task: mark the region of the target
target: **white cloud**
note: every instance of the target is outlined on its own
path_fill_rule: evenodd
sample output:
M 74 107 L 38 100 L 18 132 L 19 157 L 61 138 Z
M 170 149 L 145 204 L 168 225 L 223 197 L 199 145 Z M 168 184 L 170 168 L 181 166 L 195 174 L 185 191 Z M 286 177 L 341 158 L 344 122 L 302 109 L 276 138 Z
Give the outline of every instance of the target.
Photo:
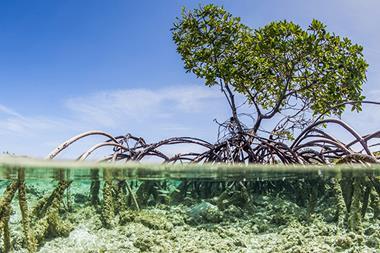
M 129 120 L 141 122 L 148 120 L 172 120 L 179 116 L 178 113 L 198 113 L 207 108 L 207 106 L 216 102 L 222 98 L 218 92 L 212 89 L 198 86 L 173 86 L 154 90 L 150 89 L 132 89 L 105 91 L 79 97 L 68 99 L 65 104 L 76 116 L 104 127 L 120 127 L 120 123 Z
M 44 156 L 57 145 L 72 136 L 81 132 L 96 129 L 109 132 L 114 135 L 130 133 L 145 137 L 147 142 L 174 136 L 199 136 L 203 138 L 214 139 L 216 126 L 212 120 L 216 117 L 223 118 L 226 109 L 223 97 L 218 90 L 200 86 L 176 86 L 154 89 L 130 89 L 103 91 L 67 99 L 63 102 L 64 110 L 60 115 L 24 115 L 0 104 L 0 135 L 2 139 L 0 146 L 0 151 L 9 151 L 18 154 L 24 154 L 36 156 Z M 66 157 L 73 157 L 97 140 L 83 142 L 75 147 Z
M 26 134 L 32 134 L 36 131 L 44 130 L 48 130 L 55 127 L 58 127 L 63 123 L 53 118 L 36 116 L 29 117 L 21 115 L 21 114 L 5 106 L 0 104 L 0 135 L 7 135 L 9 134 L 22 136 Z
M 5 106 L 0 104 L 0 113 L 1 113 L 12 116 L 21 118 L 22 116 L 16 112 L 9 108 Z

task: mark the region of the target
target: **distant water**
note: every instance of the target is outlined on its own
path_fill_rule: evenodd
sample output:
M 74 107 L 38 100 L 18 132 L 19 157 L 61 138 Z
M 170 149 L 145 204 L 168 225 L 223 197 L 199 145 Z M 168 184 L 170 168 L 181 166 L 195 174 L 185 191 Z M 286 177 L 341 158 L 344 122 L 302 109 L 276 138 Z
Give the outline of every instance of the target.
M 323 165 L 314 166 L 292 165 L 225 165 L 221 164 L 193 165 L 169 165 L 124 163 L 106 164 L 91 162 L 81 163 L 65 161 L 49 161 L 5 157 L 0 159 L 0 252 L 207 252 L 380 252 L 380 165 Z

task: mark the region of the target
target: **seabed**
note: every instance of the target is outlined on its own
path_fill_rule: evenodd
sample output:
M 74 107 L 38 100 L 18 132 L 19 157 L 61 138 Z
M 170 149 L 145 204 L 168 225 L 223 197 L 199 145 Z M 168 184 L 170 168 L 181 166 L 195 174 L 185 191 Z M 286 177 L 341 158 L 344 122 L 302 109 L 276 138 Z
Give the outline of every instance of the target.
M 379 165 L 365 166 L 350 165 L 334 166 L 226 166 L 222 165 L 166 166 L 140 164 L 118 164 L 110 165 L 90 163 L 49 162 L 33 160 L 1 158 L 0 165 L 0 252 L 238 252 L 380 252 L 380 169 Z

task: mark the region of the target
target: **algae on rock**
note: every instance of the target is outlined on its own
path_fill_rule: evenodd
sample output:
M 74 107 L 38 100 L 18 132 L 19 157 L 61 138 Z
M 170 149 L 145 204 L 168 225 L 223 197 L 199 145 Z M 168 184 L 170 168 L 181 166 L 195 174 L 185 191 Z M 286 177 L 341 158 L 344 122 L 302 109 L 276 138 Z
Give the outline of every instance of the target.
M 332 187 L 336 201 L 336 213 L 338 225 L 339 228 L 343 228 L 344 227 L 344 223 L 346 216 L 346 210 L 347 210 L 343 195 L 342 190 L 337 178 L 333 178 L 332 181 L 333 186 Z
M 23 233 L 24 233 L 26 247 L 29 252 L 36 252 L 37 250 L 37 242 L 34 233 L 31 229 L 30 224 L 31 226 L 31 218 L 29 213 L 27 199 L 26 194 L 25 177 L 25 173 L 24 169 L 20 169 L 18 176 L 19 186 L 18 190 L 19 204 L 21 212 L 22 220 Z
M 113 191 L 114 189 L 112 180 L 106 179 L 104 183 L 103 190 L 103 196 L 102 215 L 102 219 L 103 223 L 106 228 L 112 228 L 113 226 L 115 214 L 114 199 L 114 195 Z
M 354 179 L 353 182 L 353 193 L 351 206 L 349 214 L 348 222 L 350 230 L 361 233 L 362 229 L 361 206 L 362 192 L 361 183 L 362 182 L 358 179 Z
M 3 248 L 4 252 L 9 252 L 11 249 L 11 239 L 9 227 L 9 221 L 12 209 L 11 204 L 11 202 L 18 188 L 18 181 L 12 181 L 7 187 L 3 195 L 3 196 L 0 200 L 0 236 L 2 233 L 4 238 L 3 241 Z
M 63 200 L 64 193 L 71 183 L 71 181 L 61 180 L 51 194 L 38 202 L 36 206 L 33 210 L 34 217 L 33 223 L 35 234 L 36 239 L 39 244 L 42 243 L 45 238 L 53 238 L 59 236 L 67 236 L 73 228 L 72 224 L 67 221 L 63 221 L 60 216 L 60 207 Z

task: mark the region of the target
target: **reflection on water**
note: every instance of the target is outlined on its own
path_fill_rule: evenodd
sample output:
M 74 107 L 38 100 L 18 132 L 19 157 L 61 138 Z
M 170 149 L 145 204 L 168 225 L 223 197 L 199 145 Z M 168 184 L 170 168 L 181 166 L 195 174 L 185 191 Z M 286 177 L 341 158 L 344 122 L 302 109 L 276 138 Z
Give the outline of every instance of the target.
M 123 164 L 109 166 L 104 164 L 85 164 L 2 159 L 0 163 L 0 252 L 216 252 L 377 252 L 380 247 L 380 166 L 316 166 L 312 167 L 294 166 L 224 166 L 220 165 L 174 166 Z

